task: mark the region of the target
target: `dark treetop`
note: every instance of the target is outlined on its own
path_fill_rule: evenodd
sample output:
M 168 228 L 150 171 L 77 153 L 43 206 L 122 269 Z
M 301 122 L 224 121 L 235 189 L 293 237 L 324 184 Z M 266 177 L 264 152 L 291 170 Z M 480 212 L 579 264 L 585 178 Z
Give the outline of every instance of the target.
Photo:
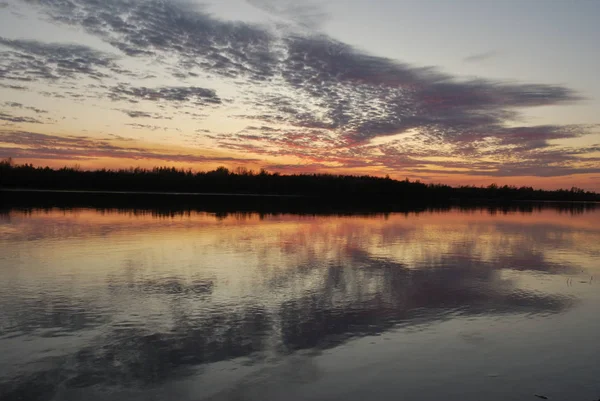
M 152 169 L 134 168 L 129 169 L 84 171 L 77 168 L 52 169 L 48 167 L 35 167 L 29 164 L 15 165 L 10 160 L 0 161 L 0 188 L 11 189 L 72 190 L 99 191 L 206 193 L 294 196 L 316 199 L 335 199 L 339 202 L 367 204 L 436 203 L 455 201 L 500 201 L 600 201 L 600 194 L 583 190 L 576 187 L 551 191 L 522 187 L 490 185 L 486 187 L 465 186 L 455 187 L 439 184 L 425 184 L 418 181 L 400 180 L 370 176 L 319 174 L 305 174 L 283 175 L 262 170 L 257 173 L 244 168 L 237 168 L 234 173 L 223 166 L 209 172 L 197 172 L 169 167 L 156 167 Z

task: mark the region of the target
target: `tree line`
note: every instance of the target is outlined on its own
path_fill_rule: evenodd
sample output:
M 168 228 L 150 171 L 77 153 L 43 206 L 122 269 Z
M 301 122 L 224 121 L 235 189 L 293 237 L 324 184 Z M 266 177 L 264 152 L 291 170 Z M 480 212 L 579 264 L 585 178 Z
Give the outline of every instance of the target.
M 0 188 L 17 189 L 112 191 L 211 193 L 268 195 L 335 198 L 344 202 L 389 203 L 426 201 L 430 203 L 456 200 L 497 201 L 529 200 L 536 201 L 600 201 L 600 194 L 573 187 L 569 189 L 549 190 L 535 189 L 531 187 L 501 186 L 494 184 L 485 187 L 469 186 L 452 187 L 444 184 L 426 184 L 418 181 L 400 180 L 364 175 L 309 174 L 286 174 L 272 173 L 263 169 L 258 172 L 241 167 L 232 171 L 225 167 L 219 167 L 214 170 L 197 172 L 173 167 L 135 168 L 113 170 L 109 169 L 83 170 L 77 167 L 66 167 L 55 169 L 48 167 L 36 167 L 30 164 L 15 164 L 9 158 L 0 162 Z

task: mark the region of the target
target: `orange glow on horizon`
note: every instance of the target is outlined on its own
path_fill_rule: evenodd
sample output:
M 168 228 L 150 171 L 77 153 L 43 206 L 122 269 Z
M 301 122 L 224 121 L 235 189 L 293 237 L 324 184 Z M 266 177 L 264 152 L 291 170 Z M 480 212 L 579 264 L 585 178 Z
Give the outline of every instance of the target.
M 520 176 L 501 177 L 478 175 L 472 175 L 467 171 L 460 174 L 447 173 L 443 166 L 432 165 L 428 171 L 421 172 L 417 169 L 393 170 L 379 165 L 358 167 L 330 166 L 316 155 L 310 161 L 294 156 L 268 156 L 247 152 L 182 146 L 149 142 L 116 137 L 93 138 L 71 136 L 66 138 L 75 138 L 73 149 L 69 148 L 69 143 L 62 143 L 47 152 L 55 151 L 57 155 L 50 158 L 12 158 L 18 164 L 32 164 L 38 167 L 62 168 L 76 166 L 84 170 L 106 169 L 151 168 L 164 166 L 200 172 L 213 170 L 218 167 L 223 166 L 233 171 L 240 166 L 258 172 L 263 168 L 270 172 L 277 172 L 283 174 L 315 174 L 368 175 L 380 177 L 390 176 L 391 179 L 418 181 L 430 184 L 444 184 L 452 186 L 472 185 L 477 186 L 487 186 L 494 183 L 500 186 L 506 185 L 519 187 L 523 186 L 549 190 L 562 189 L 569 189 L 573 186 L 600 193 L 600 174 L 582 174 L 554 177 Z M 60 157 L 62 151 L 80 152 L 76 158 Z M 93 147 L 97 142 L 98 148 Z
M 84 170 L 94 170 L 103 168 L 116 170 L 140 167 L 149 169 L 162 166 L 173 167 L 197 172 L 214 170 L 218 167 L 223 166 L 233 171 L 238 167 L 244 167 L 257 172 L 264 168 L 271 173 L 276 172 L 283 174 L 318 174 L 367 175 L 382 177 L 388 176 L 393 179 L 400 180 L 420 181 L 427 184 L 443 184 L 455 187 L 464 185 L 481 186 L 487 186 L 493 183 L 501 186 L 506 185 L 518 187 L 522 186 L 548 190 L 565 189 L 576 187 L 589 191 L 600 192 L 600 174 L 582 174 L 566 176 L 552 177 L 522 176 L 500 177 L 463 174 L 445 174 L 441 171 L 434 176 L 427 174 L 423 176 L 414 171 L 394 171 L 381 167 L 364 168 L 324 167 L 311 165 L 291 164 L 287 168 L 284 157 L 277 161 L 280 163 L 270 163 L 263 161 L 250 162 L 243 160 L 236 160 L 236 155 L 226 156 L 222 154 L 217 156 L 213 150 L 215 157 L 230 157 L 232 160 L 204 161 L 170 161 L 146 158 L 134 159 L 107 157 L 102 157 L 86 159 L 30 159 L 12 158 L 16 164 L 31 164 L 37 167 L 59 168 L 76 166 Z M 273 169 L 272 164 L 282 165 Z

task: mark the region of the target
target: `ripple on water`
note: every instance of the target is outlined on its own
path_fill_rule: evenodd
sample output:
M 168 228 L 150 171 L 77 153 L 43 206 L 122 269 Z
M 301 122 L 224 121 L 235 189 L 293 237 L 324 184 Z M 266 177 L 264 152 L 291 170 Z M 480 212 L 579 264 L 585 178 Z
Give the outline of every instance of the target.
M 10 271 L 10 281 L 0 281 L 0 352 L 6 359 L 0 361 L 0 399 L 32 400 L 86 398 L 96 391 L 159 391 L 184 382 L 199 390 L 188 395 L 201 400 L 201 388 L 220 381 L 226 387 L 252 388 L 247 379 L 267 386 L 307 390 L 315 399 L 338 394 L 339 382 L 353 385 L 352 396 L 377 381 L 381 394 L 406 394 L 431 390 L 431 377 L 448 387 L 449 394 L 458 394 L 460 384 L 476 382 L 493 400 L 493 384 L 481 384 L 475 377 L 502 374 L 494 380 L 515 394 L 526 391 L 525 374 L 553 377 L 565 389 L 578 380 L 569 369 L 599 374 L 593 346 L 584 354 L 571 339 L 590 339 L 598 331 L 592 320 L 598 300 L 580 275 L 580 264 L 591 265 L 597 255 L 580 248 L 583 240 L 591 250 L 600 240 L 600 228 L 583 230 L 561 216 L 540 216 L 552 221 L 541 229 L 533 217 L 453 213 L 389 216 L 385 219 L 350 216 L 301 218 L 290 215 L 235 221 L 212 216 L 190 217 L 183 230 L 149 216 L 125 216 L 116 229 L 92 212 L 91 225 L 102 224 L 101 235 L 80 235 L 88 226 L 72 229 L 62 223 L 40 230 L 36 244 L 19 243 L 18 266 Z M 578 248 L 577 261 L 557 261 L 552 250 Z M 53 252 L 39 253 L 49 235 Z M 561 363 L 535 363 L 540 354 Z M 38 221 L 52 226 L 51 214 Z M 574 278 L 571 286 L 564 284 L 567 276 Z

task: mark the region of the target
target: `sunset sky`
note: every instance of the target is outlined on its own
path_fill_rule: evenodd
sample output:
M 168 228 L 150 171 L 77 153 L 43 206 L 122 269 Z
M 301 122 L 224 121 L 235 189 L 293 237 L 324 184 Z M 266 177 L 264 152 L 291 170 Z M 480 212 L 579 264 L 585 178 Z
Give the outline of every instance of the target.
M 283 0 L 0 0 L 0 158 L 12 157 L 16 162 L 58 167 L 77 165 L 86 168 L 170 165 L 198 170 L 241 166 L 285 173 L 319 172 L 384 175 L 457 185 L 515 184 L 546 188 L 579 187 L 600 192 L 600 1 L 480 0 L 328 0 L 311 2 Z

